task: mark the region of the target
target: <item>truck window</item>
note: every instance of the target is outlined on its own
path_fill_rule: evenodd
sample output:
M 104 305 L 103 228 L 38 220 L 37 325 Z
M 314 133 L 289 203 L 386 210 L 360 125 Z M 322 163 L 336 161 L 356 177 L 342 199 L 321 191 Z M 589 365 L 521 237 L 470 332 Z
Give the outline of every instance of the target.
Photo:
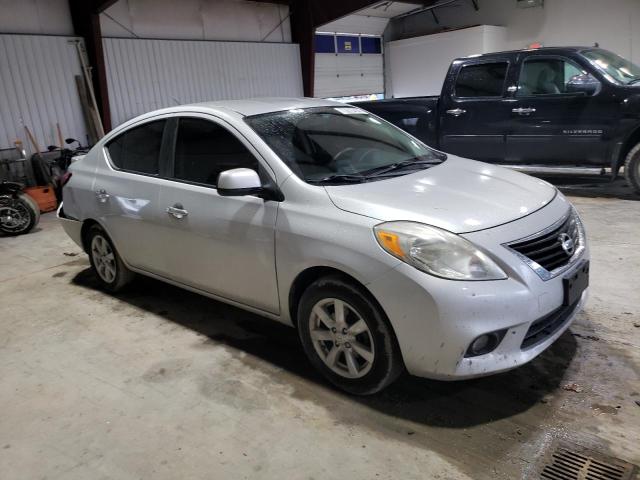
M 508 66 L 508 62 L 497 62 L 493 63 L 486 63 L 463 66 L 458 75 L 455 85 L 455 97 L 500 97 L 503 95 L 505 79 Z
M 542 95 L 548 95 L 570 93 L 567 88 L 567 84 L 574 76 L 585 75 L 587 73 L 571 62 L 567 60 L 555 58 L 544 58 L 540 59 L 527 59 L 523 64 L 518 84 L 517 96 Z

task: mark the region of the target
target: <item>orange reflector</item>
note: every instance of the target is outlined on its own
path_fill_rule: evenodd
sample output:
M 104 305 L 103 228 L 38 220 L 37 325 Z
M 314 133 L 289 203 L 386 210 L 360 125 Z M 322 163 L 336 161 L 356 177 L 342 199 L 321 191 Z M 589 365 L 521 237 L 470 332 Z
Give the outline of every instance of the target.
M 395 255 L 402 258 L 406 255 L 401 248 L 398 235 L 393 233 L 382 231 L 377 231 L 376 234 L 380 243 L 386 250 Z

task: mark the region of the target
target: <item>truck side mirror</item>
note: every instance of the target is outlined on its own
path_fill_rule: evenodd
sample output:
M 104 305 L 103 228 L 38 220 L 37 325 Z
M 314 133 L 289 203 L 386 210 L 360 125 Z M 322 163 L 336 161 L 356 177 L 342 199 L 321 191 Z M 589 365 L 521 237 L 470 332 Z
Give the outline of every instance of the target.
M 600 89 L 601 85 L 599 81 L 594 77 L 590 74 L 584 74 L 580 75 L 576 75 L 570 78 L 570 79 L 566 85 L 566 93 L 582 93 L 588 96 L 595 95 Z

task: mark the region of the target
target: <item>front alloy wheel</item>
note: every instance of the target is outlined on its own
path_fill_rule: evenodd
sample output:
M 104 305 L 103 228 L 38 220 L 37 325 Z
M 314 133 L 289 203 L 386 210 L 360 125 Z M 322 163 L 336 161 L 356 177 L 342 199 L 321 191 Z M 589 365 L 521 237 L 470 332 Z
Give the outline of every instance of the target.
M 307 287 L 299 302 L 297 312 L 297 323 L 301 342 L 306 354 L 313 366 L 338 388 L 353 394 L 364 395 L 376 393 L 394 381 L 402 372 L 404 368 L 397 340 L 387 317 L 371 294 L 362 286 L 346 277 L 338 274 L 320 278 Z
M 375 348 L 372 335 L 368 326 L 359 313 L 349 304 L 339 299 L 329 298 L 320 301 L 313 307 L 309 319 L 309 326 L 310 334 L 315 350 L 327 367 L 337 374 L 346 378 L 361 378 L 369 372 L 375 359 Z

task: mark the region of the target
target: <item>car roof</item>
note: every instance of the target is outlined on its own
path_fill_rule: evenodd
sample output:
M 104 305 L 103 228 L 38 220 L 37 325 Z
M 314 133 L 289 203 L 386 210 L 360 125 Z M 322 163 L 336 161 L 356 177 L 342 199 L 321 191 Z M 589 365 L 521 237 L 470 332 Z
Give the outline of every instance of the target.
M 345 106 L 345 104 L 338 102 L 329 100 L 309 98 L 290 98 L 267 97 L 263 98 L 254 98 L 242 100 L 229 100 L 205 102 L 192 104 L 190 106 L 214 110 L 219 109 L 230 110 L 243 116 L 249 116 L 288 110 L 328 106 Z
M 178 105 L 147 112 L 126 121 L 116 127 L 104 137 L 107 141 L 141 121 L 147 120 L 162 114 L 179 114 L 191 111 L 216 113 L 220 115 L 242 117 L 289 110 L 317 107 L 348 107 L 348 104 L 329 100 L 309 98 L 290 98 L 266 97 L 264 98 L 253 98 L 241 100 L 224 100 Z

